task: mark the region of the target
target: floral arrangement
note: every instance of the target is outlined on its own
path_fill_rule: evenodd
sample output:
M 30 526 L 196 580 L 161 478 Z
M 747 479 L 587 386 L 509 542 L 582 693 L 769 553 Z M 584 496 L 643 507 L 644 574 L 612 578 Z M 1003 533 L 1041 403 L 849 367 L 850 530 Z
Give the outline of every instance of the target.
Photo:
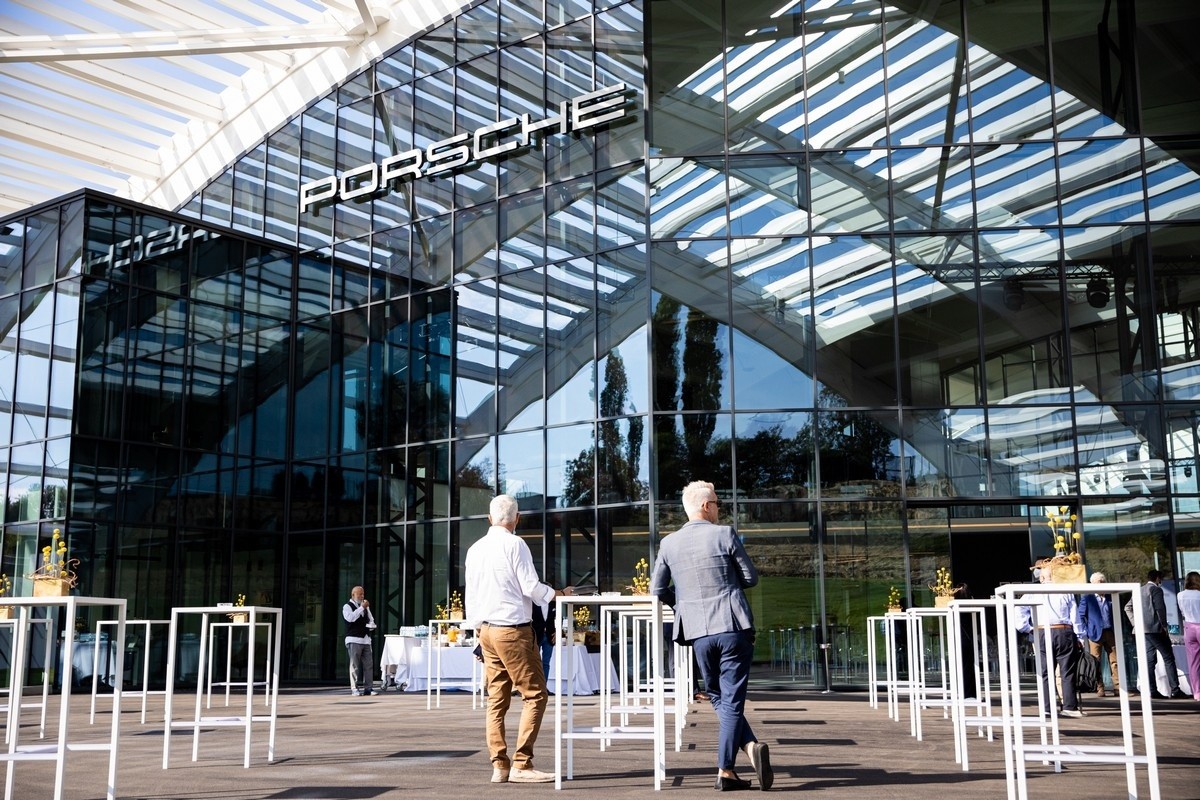
M 464 608 L 463 601 L 460 593 L 454 590 L 450 595 L 446 605 L 436 604 L 436 619 L 443 620 L 451 620 L 456 614 L 459 618 L 463 614 Z
M 1081 564 L 1081 556 L 1079 551 L 1082 535 L 1075 527 L 1077 520 L 1077 515 L 1073 514 L 1068 515 L 1069 507 L 1060 505 L 1056 513 L 1053 509 L 1047 513 L 1047 524 L 1054 540 L 1055 553 L 1054 560 L 1058 563 Z
M 580 628 L 587 628 L 591 623 L 591 614 L 588 606 L 578 606 L 575 610 L 573 614 L 575 625 Z
M 649 566 L 647 559 L 642 558 L 635 564 L 634 573 L 631 584 L 624 587 L 639 595 L 648 595 L 650 589 Z
M 901 603 L 901 593 L 895 586 L 891 586 L 887 597 L 886 608 L 899 608 Z
M 954 585 L 948 569 L 944 567 L 939 567 L 936 572 L 934 583 L 928 585 L 933 592 L 936 597 L 954 597 L 963 587 Z
M 234 605 L 237 607 L 245 607 L 246 594 L 239 593 L 236 597 Z
M 78 565 L 78 559 L 67 559 L 68 548 L 66 538 L 62 536 L 60 529 L 56 528 L 53 531 L 52 544 L 43 547 L 42 564 L 27 576 L 36 581 L 40 580 L 45 581 L 60 580 L 66 582 L 66 586 L 73 587 L 77 584 L 77 575 L 74 570 Z
M 8 595 L 12 589 L 12 583 L 10 578 L 5 574 L 0 573 L 0 597 Z

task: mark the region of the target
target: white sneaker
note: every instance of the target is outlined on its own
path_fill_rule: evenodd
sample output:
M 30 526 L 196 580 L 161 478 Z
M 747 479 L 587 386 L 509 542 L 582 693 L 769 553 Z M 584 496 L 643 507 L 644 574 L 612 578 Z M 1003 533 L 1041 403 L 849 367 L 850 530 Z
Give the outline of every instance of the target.
M 510 770 L 498 767 L 494 767 L 494 768 L 491 780 L 492 783 L 501 783 L 508 782 L 510 778 Z
M 546 783 L 555 781 L 555 775 L 530 768 L 531 769 L 512 769 L 508 777 L 509 782 L 524 783 Z
M 1060 716 L 1070 718 L 1081 718 L 1087 715 L 1083 712 L 1075 709 L 1065 709 L 1060 712 Z

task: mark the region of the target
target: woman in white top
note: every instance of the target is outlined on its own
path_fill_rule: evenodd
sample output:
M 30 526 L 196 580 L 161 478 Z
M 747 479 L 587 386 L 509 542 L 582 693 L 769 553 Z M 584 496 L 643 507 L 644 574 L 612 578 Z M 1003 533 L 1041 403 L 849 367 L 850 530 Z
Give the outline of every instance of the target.
M 1194 699 L 1200 702 L 1200 572 L 1187 572 L 1183 591 L 1178 594 L 1177 601 L 1183 620 L 1185 646 L 1186 650 L 1189 682 Z

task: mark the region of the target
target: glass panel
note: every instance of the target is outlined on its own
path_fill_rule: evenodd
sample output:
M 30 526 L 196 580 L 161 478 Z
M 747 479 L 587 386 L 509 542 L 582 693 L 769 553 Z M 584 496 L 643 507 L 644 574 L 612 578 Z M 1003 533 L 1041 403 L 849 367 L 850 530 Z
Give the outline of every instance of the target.
M 728 228 L 727 211 L 726 181 L 722 171 L 725 165 L 723 159 L 655 159 L 650 161 L 650 237 L 657 239 L 718 236 L 726 233 Z
M 977 384 L 979 355 L 978 322 L 980 295 L 975 286 L 976 269 L 972 266 L 977 257 L 963 237 L 896 237 L 898 303 L 898 332 L 901 402 L 907 405 L 934 406 L 979 403 L 980 399 Z
M 536 36 L 521 44 L 506 48 L 501 52 L 499 80 L 500 100 L 500 118 L 513 118 L 527 113 L 531 119 L 543 119 L 547 116 L 544 89 L 545 72 L 542 37 Z M 502 159 L 498 165 L 498 189 L 501 197 L 541 186 L 545 178 L 544 152 L 540 146 L 518 150 Z M 513 11 L 511 2 L 503 7 L 506 14 Z M 508 28 L 502 23 L 502 35 Z
M 882 238 L 837 237 L 814 240 L 812 248 L 813 279 L 812 316 L 815 325 L 816 357 L 816 376 L 820 382 L 818 404 L 826 405 L 826 394 L 838 405 L 890 405 L 896 402 L 896 379 L 894 375 L 894 316 L 893 272 L 887 240 Z M 788 304 L 802 314 L 806 312 L 808 300 L 802 288 L 797 297 Z
M 547 269 L 546 366 L 547 420 L 549 424 L 594 419 L 596 396 L 595 347 L 595 307 L 594 268 L 590 259 L 578 259 Z
M 655 408 L 661 410 L 713 410 L 729 407 L 731 398 L 728 317 L 726 244 L 721 242 L 692 246 L 684 251 L 672 243 L 653 246 L 652 255 L 654 288 L 663 294 L 655 298 L 653 318 L 653 365 L 655 380 Z
M 647 26 L 655 33 L 646 44 L 647 76 L 649 80 L 648 127 L 650 154 L 664 156 L 720 151 L 725 135 L 724 115 L 719 104 L 708 102 L 701 90 L 711 85 L 721 86 L 723 37 L 720 25 L 722 6 L 721 0 L 698 0 L 687 4 L 652 2 L 647 10 Z
M 812 435 L 812 413 L 797 412 L 793 413 L 771 413 L 737 414 L 735 418 L 736 480 L 738 498 L 782 499 L 812 496 L 815 492 L 815 465 Z
M 266 147 L 264 142 L 237 161 L 232 199 L 232 225 L 235 229 L 248 231 L 254 233 L 261 233 L 263 229 Z
M 595 205 L 592 180 L 588 178 L 556 185 L 547 192 L 547 259 L 559 260 L 577 255 L 590 254 L 595 248 L 596 223 L 594 219 Z
M 543 432 L 538 430 L 498 436 L 499 492 L 511 495 L 518 500 L 521 510 L 539 510 L 545 507 L 544 483 L 545 473 L 545 461 L 543 451 Z
M 887 93 L 890 112 L 889 141 L 895 144 L 935 144 L 954 141 L 965 141 L 968 137 L 968 110 L 966 92 L 966 50 L 961 35 L 959 2 L 944 2 L 934 11 L 933 24 L 914 18 L 897 23 L 888 29 L 886 46 L 887 68 Z
M 593 504 L 595 479 L 594 427 L 592 423 L 547 429 L 546 475 L 547 483 L 546 505 L 549 509 Z
M 294 119 L 268 138 L 265 175 L 265 235 L 289 243 L 295 242 L 298 213 L 297 197 L 299 190 L 300 119 Z
M 592 25 L 590 19 L 556 29 L 546 34 L 546 110 L 556 114 L 561 101 L 568 101 L 595 88 L 593 76 Z M 587 136 L 549 136 L 542 143 L 546 156 L 548 181 L 558 181 L 590 173 L 594 170 L 594 145 Z
M 646 412 L 650 408 L 647 328 L 648 296 L 644 245 L 638 245 L 600 255 L 597 259 L 597 345 L 601 416 Z M 621 362 L 620 368 L 610 362 L 619 357 Z
M 453 339 L 451 299 L 448 292 L 437 292 L 413 297 L 411 315 L 411 360 L 413 367 L 411 382 L 409 425 L 409 437 L 413 442 L 445 438 L 449 433 L 451 392 L 450 355 Z
M 988 411 L 989 445 L 995 490 L 998 494 L 1039 495 L 1063 495 L 1075 492 L 1078 486 L 1075 449 L 1076 441 L 1072 409 L 1067 406 L 1036 406 L 1025 404 L 1036 399 L 1016 401 L 1004 408 L 994 407 Z M 1111 410 L 1099 409 L 1101 420 L 1094 420 L 1082 409 L 1081 429 L 1094 430 L 1096 425 L 1111 427 L 1111 419 L 1103 422 L 1103 417 L 1111 415 Z M 1108 449 L 1090 436 L 1084 444 L 1091 444 L 1089 453 L 1081 452 L 1080 458 L 1088 464 Z M 1052 400 L 1048 395 L 1035 400 Z
M 809 685 L 824 685 L 822 652 L 819 648 L 821 615 L 818 538 L 815 505 L 789 501 L 780 503 L 739 504 L 740 519 L 737 527 L 748 553 L 760 571 L 759 585 L 747 591 L 757 630 L 755 662 L 779 671 L 775 677 Z
M 1200 405 L 1168 406 L 1166 413 L 1166 430 L 1167 474 L 1173 494 L 1200 495 L 1200 466 L 1197 462 L 1197 455 L 1200 450 Z M 1176 511 L 1200 512 L 1200 502 L 1195 497 L 1183 501 L 1186 505 L 1176 504 Z M 1090 477 L 1095 485 L 1095 475 L 1085 468 L 1080 471 L 1084 473 L 1081 484 L 1086 491 Z
M 1005 145 L 974 149 L 974 174 L 977 224 L 981 228 L 1054 225 L 1059 222 L 1058 189 L 1054 167 L 1054 149 L 1053 144 L 1033 144 Z
M 886 231 L 891 217 L 889 206 L 889 186 L 890 174 L 886 150 L 838 150 L 810 155 L 810 166 L 812 225 L 815 230 L 828 233 Z
M 502 200 L 500 204 L 499 229 L 500 263 L 502 271 L 514 271 L 542 263 L 545 259 L 546 234 L 542 192 L 535 191 Z
M 655 445 L 654 462 L 656 494 L 662 500 L 673 500 L 679 496 L 684 486 L 694 480 L 711 481 L 720 496 L 729 497 L 733 487 L 730 445 L 731 439 L 731 422 L 729 414 L 688 414 L 684 415 L 658 415 L 653 418 Z
M 608 13 L 598 13 L 595 18 L 595 81 L 597 87 L 611 87 L 624 82 L 629 99 L 629 110 L 623 118 L 595 131 L 597 164 L 601 168 L 644 157 L 644 114 L 645 104 L 643 68 L 643 23 L 640 2 L 630 2 Z M 614 3 L 596 2 L 597 10 Z
M 309 107 L 302 118 L 302 132 L 300 146 L 300 185 L 328 177 L 336 171 L 335 151 L 336 141 L 336 103 L 334 97 L 326 97 Z M 299 243 L 302 248 L 317 248 L 329 243 L 332 233 L 334 215 L 332 209 L 315 205 L 299 217 Z M 206 196 L 206 217 L 208 210 L 208 201 Z
M 908 495 L 912 497 L 970 496 L 988 494 L 990 485 L 993 493 L 1004 495 L 1014 494 L 1009 466 L 998 464 L 996 468 L 996 485 L 990 484 L 987 444 L 986 415 L 982 408 L 953 408 L 905 412 L 903 463 Z
M 731 231 L 734 236 L 776 235 L 807 232 L 809 222 L 808 178 L 804 156 L 741 156 L 730 158 L 728 166 L 728 181 Z
M 970 164 L 970 150 L 966 147 L 942 147 L 938 148 L 909 148 L 893 150 L 891 154 L 892 198 L 895 230 L 900 231 L 955 229 L 973 225 L 974 212 Z
M 1044 37 L 1043 4 L 1041 0 L 1016 0 L 998 5 L 980 6 L 968 3 L 966 25 L 972 42 L 977 45 L 969 50 L 969 86 L 975 142 L 1024 140 L 1050 137 L 1053 129 L 1051 87 L 1045 80 L 1049 74 L 1049 57 Z M 1068 93 L 1056 91 L 1054 100 L 1059 109 L 1069 108 L 1073 99 Z M 1093 82 L 1099 70 L 1084 73 Z
M 24 221 L 24 266 L 21 272 L 23 289 L 50 283 L 56 274 L 59 224 L 59 208 L 53 208 L 38 214 L 26 217 Z
M 548 313 L 559 324 L 574 325 L 565 303 L 558 303 L 554 288 L 547 294 L 544 269 L 537 268 L 504 276 L 501 282 L 498 313 L 500 349 L 499 429 L 508 430 L 544 425 L 544 383 L 547 377 L 545 364 L 546 344 L 546 317 Z M 557 267 L 552 271 L 563 272 L 563 268 Z M 590 283 L 586 270 L 583 277 Z
M 488 433 L 496 430 L 497 326 L 497 286 L 494 279 L 463 285 L 456 290 L 457 305 L 455 323 L 456 354 L 454 387 L 455 409 L 455 435 L 460 436 Z
M 457 60 L 464 61 L 495 50 L 497 46 L 498 2 L 481 4 L 457 17 Z
M 1200 161 L 1200 142 L 1196 139 L 1172 142 L 1164 147 L 1143 138 L 1146 165 L 1144 178 L 1147 184 L 1149 199 L 1149 214 L 1152 221 L 1176 221 L 1200 219 L 1200 178 L 1196 171 L 1196 166 Z

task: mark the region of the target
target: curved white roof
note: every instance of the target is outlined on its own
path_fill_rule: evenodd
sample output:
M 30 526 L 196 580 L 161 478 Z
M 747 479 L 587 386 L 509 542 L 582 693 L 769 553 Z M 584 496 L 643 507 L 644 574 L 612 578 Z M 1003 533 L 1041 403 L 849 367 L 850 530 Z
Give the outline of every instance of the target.
M 174 208 L 290 116 L 389 49 L 469 5 L 468 0 L 220 0 L 3 0 L 0 4 L 0 217 L 85 186 L 164 208 Z

